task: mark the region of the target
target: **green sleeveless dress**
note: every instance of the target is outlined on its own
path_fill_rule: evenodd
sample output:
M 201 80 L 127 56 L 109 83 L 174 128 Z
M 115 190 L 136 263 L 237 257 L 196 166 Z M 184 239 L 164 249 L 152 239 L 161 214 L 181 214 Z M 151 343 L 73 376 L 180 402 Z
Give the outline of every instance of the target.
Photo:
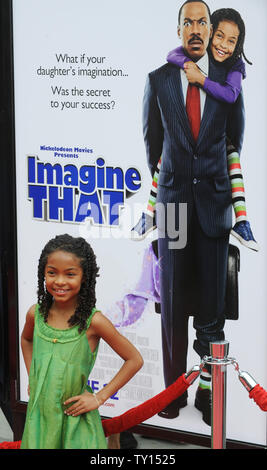
M 33 344 L 33 354 L 29 377 L 30 395 L 27 411 L 25 426 L 20 449 L 107 449 L 107 443 L 102 426 L 100 416 L 97 409 L 75 417 L 64 415 L 64 401 L 73 396 L 81 394 L 86 390 L 92 393 L 91 389 L 87 384 L 88 377 L 94 365 L 96 359 L 98 348 L 92 353 L 89 346 L 85 330 L 80 334 L 77 326 L 62 330 L 54 328 L 45 323 L 37 304 L 35 312 L 35 322 Z M 93 309 L 86 326 L 88 329 L 96 309 Z

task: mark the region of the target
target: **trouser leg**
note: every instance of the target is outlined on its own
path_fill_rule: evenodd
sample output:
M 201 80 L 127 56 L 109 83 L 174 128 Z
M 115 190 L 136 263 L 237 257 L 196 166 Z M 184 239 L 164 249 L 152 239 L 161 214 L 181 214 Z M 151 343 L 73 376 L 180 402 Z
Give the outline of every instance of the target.
M 161 312 L 162 349 L 164 378 L 166 387 L 170 385 L 180 376 L 186 371 L 187 365 L 188 333 L 188 317 L 187 300 L 190 293 L 190 288 L 188 278 L 190 274 L 189 270 L 191 254 L 191 249 L 190 244 L 183 250 L 178 249 L 174 250 L 169 249 L 168 238 L 163 238 L 158 241 L 159 252 Z
M 229 239 L 229 235 L 219 238 L 210 238 L 203 232 L 196 217 L 194 226 L 195 254 L 195 264 L 197 268 L 198 290 L 198 310 L 195 315 L 193 324 L 196 331 L 196 339 L 194 342 L 194 348 L 201 358 L 205 355 L 209 355 L 209 343 L 212 342 L 224 340 L 225 308 L 225 299 L 227 272 Z

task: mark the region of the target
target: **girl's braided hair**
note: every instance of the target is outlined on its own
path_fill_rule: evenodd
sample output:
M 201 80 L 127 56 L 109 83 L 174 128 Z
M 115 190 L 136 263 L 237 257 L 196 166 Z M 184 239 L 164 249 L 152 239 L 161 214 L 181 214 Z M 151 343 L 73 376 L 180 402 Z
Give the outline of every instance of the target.
M 79 325 L 79 330 L 80 334 L 86 328 L 87 320 L 96 304 L 96 300 L 95 287 L 99 269 L 96 263 L 96 258 L 92 248 L 83 238 L 79 237 L 75 238 L 67 234 L 59 235 L 52 239 L 47 243 L 42 251 L 39 261 L 38 268 L 38 301 L 40 312 L 43 316 L 46 323 L 53 300 L 52 295 L 46 290 L 45 283 L 45 267 L 47 263 L 48 256 L 55 251 L 62 251 L 70 253 L 76 256 L 80 261 L 80 265 L 83 271 L 83 278 L 78 296 L 78 303 L 75 311 L 68 321 L 70 326 Z
M 238 39 L 233 55 L 227 60 L 227 64 L 230 68 L 238 59 L 243 57 L 246 62 L 251 65 L 253 64 L 246 58 L 244 51 L 245 34 L 246 34 L 245 24 L 239 12 L 231 8 L 223 8 L 219 9 L 212 13 L 211 18 L 211 22 L 213 26 L 213 36 L 218 28 L 220 22 L 225 21 L 229 21 L 235 23 L 238 27 L 240 33 Z

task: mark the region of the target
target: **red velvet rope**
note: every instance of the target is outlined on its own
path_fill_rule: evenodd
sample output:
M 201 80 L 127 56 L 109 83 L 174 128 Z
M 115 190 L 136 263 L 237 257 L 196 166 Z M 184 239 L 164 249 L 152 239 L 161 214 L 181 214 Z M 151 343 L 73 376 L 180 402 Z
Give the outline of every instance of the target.
M 267 411 L 267 392 L 258 384 L 250 391 L 249 396 L 250 398 L 254 400 L 259 407 L 264 411 Z
M 120 416 L 108 419 L 102 421 L 104 432 L 106 436 L 124 431 L 133 427 L 136 425 L 145 421 L 156 414 L 164 408 L 170 403 L 184 393 L 190 385 L 187 381 L 184 374 L 183 374 L 169 387 L 152 398 L 146 401 L 140 405 L 129 410 Z
M 169 387 L 152 398 L 146 401 L 140 405 L 129 410 L 123 414 L 113 418 L 103 420 L 102 423 L 104 431 L 106 437 L 112 434 L 119 433 L 139 424 L 153 416 L 164 408 L 170 403 L 184 393 L 191 384 L 186 380 L 184 373 Z M 0 444 L 0 449 L 19 449 L 20 447 L 21 441 L 16 441 L 14 442 L 4 442 Z
M 0 449 L 20 449 L 21 441 L 8 442 L 6 441 L 0 444 Z

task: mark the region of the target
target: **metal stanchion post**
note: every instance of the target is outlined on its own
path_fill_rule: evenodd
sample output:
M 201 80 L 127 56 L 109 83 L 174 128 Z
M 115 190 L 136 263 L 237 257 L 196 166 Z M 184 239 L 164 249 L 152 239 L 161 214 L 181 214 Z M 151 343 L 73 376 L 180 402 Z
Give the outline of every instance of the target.
M 212 421 L 211 419 L 212 427 L 212 439 L 211 441 L 213 449 L 225 449 L 226 445 L 226 390 L 227 368 L 227 364 L 229 364 L 227 357 L 229 349 L 229 342 L 225 341 L 210 343 L 211 360 L 206 362 L 211 364 L 212 368 Z
M 191 386 L 197 378 L 200 374 L 203 364 L 202 363 L 199 367 L 198 365 L 192 367 L 185 375 L 186 379 Z

